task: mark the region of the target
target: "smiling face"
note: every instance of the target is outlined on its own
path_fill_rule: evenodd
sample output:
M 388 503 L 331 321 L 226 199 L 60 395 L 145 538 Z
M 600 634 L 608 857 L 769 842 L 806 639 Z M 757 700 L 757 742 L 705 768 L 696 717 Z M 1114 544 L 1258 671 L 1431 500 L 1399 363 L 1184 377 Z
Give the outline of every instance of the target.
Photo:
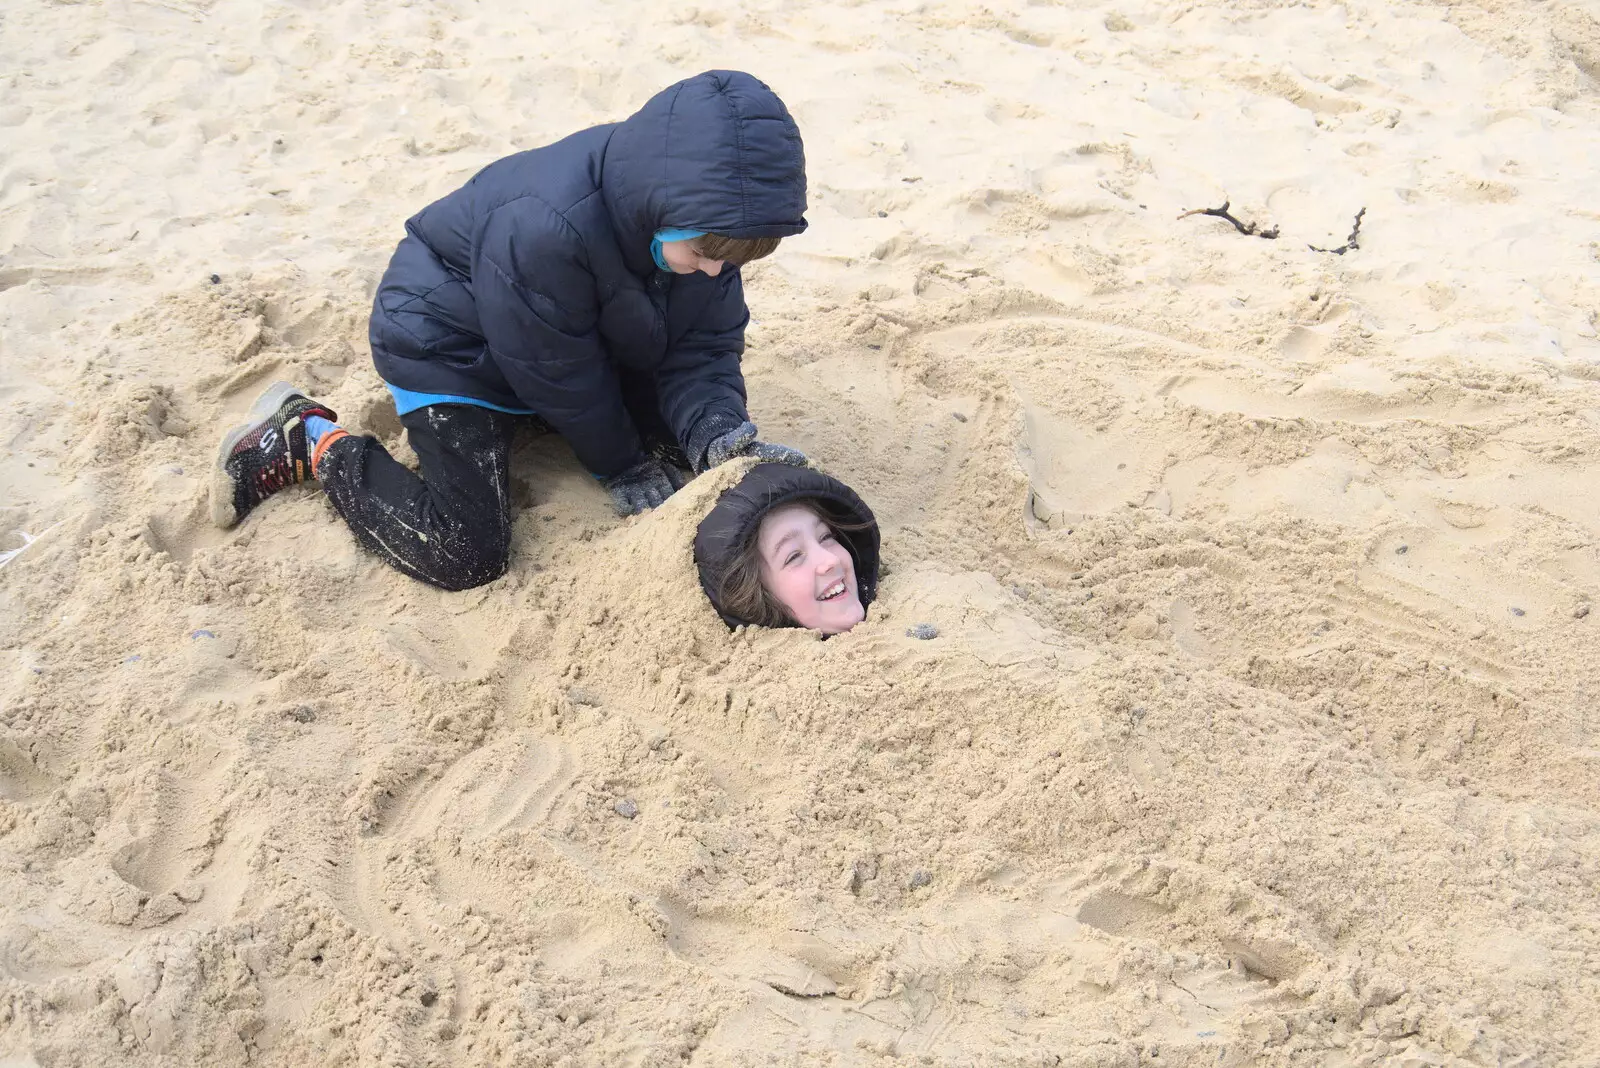
M 662 258 L 673 272 L 679 274 L 690 274 L 700 271 L 715 278 L 723 268 L 725 261 L 708 258 L 700 254 L 696 245 L 698 239 L 687 239 L 678 241 L 663 242 L 661 246 Z
M 805 504 L 792 504 L 775 509 L 763 518 L 756 538 L 762 584 L 800 626 L 827 634 L 837 634 L 849 630 L 865 618 L 852 556 L 817 512 Z

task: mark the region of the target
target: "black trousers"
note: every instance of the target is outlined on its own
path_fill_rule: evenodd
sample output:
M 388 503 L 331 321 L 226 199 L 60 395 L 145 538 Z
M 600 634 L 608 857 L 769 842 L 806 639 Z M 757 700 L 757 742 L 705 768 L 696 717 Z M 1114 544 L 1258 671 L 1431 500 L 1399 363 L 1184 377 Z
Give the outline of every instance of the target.
M 511 530 L 508 465 L 513 432 L 519 417 L 472 405 L 426 405 L 400 417 L 420 464 L 420 476 L 395 460 L 375 438 L 351 436 L 329 442 L 316 471 L 333 506 L 346 521 L 360 544 L 405 574 L 442 589 L 461 590 L 485 584 L 504 574 L 508 566 Z

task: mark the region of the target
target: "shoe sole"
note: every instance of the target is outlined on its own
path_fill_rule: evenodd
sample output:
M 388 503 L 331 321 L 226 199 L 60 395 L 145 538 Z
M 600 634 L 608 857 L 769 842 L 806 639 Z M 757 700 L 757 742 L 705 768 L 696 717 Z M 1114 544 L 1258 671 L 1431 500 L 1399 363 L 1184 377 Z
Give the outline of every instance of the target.
M 303 392 L 290 383 L 279 381 L 269 386 L 254 402 L 244 422 L 227 431 L 220 440 L 213 469 L 210 493 L 210 514 L 215 526 L 227 530 L 238 522 L 234 502 L 235 483 L 226 471 L 226 461 L 234 446 L 258 424 L 276 411 L 288 397 Z

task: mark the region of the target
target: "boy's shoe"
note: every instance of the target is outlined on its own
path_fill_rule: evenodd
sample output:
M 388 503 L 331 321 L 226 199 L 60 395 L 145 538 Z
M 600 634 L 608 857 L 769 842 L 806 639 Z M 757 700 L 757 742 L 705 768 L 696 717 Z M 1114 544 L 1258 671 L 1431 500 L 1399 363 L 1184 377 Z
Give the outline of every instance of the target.
M 247 422 L 225 433 L 219 448 L 211 488 L 211 513 L 214 524 L 225 529 L 237 523 L 263 500 L 288 485 L 313 480 L 311 445 L 303 421 L 307 415 L 316 415 L 336 423 L 337 415 L 329 408 L 314 401 L 286 382 L 275 383 L 266 389 L 252 406 Z

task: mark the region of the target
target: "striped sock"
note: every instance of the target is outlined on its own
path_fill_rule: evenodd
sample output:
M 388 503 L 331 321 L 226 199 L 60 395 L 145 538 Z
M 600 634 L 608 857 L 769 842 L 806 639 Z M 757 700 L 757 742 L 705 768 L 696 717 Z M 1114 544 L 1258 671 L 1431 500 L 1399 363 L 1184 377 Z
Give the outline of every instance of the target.
M 325 433 L 339 428 L 337 424 L 323 417 L 314 414 L 305 416 L 303 421 L 306 431 L 311 443 L 314 449 Z
M 313 478 L 319 478 L 318 469 L 322 458 L 328 447 L 336 441 L 350 435 L 343 428 L 325 418 L 314 415 L 305 416 L 304 422 L 308 438 L 312 444 L 311 471 Z

